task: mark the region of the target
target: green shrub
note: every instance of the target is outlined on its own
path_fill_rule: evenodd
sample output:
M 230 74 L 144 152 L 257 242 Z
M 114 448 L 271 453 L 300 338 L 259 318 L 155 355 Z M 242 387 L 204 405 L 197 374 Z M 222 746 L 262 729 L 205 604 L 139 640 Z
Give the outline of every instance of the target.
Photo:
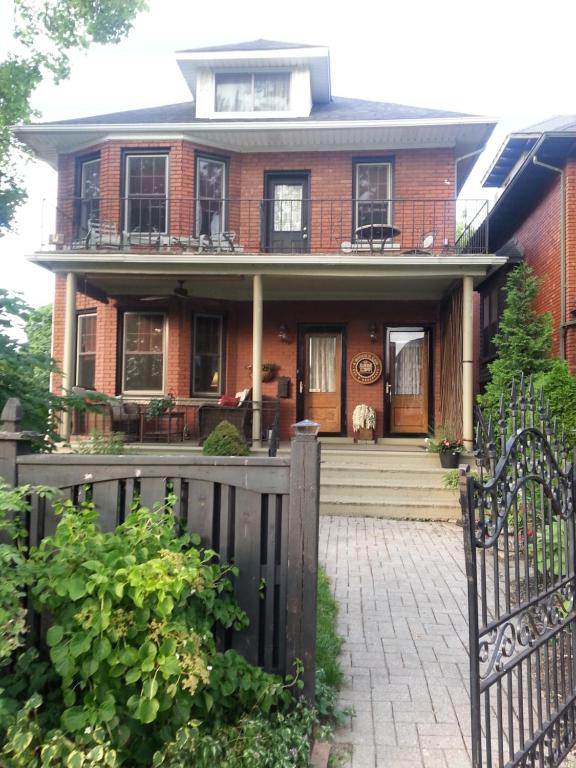
M 244 456 L 249 454 L 249 449 L 242 437 L 238 429 L 228 421 L 224 420 L 218 424 L 211 434 L 207 438 L 203 445 L 203 452 L 205 455 L 218 456 Z
M 570 374 L 566 362 L 556 358 L 552 364 L 550 370 L 535 377 L 534 382 L 536 393 L 543 387 L 545 400 L 549 401 L 551 416 L 557 418 L 560 430 L 564 429 L 568 446 L 572 448 L 576 447 L 576 377 Z
M 125 445 L 125 438 L 123 433 L 115 432 L 104 434 L 93 430 L 90 434 L 89 440 L 78 444 L 75 448 L 73 452 L 80 454 L 111 455 L 116 455 L 125 454 L 129 452 Z

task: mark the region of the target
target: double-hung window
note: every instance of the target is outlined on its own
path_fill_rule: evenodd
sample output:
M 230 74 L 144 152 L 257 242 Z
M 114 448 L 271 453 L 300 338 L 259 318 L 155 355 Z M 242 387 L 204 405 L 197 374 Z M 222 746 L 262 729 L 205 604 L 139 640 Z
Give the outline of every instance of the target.
M 287 111 L 289 107 L 290 85 L 290 73 L 286 72 L 266 73 L 224 73 L 216 74 L 215 89 L 215 112 L 219 113 L 250 112 L 272 112 Z
M 164 355 L 165 333 L 165 316 L 161 313 L 148 313 L 126 312 L 124 316 L 123 331 L 123 361 L 122 392 L 127 393 L 162 393 L 164 389 Z
M 131 233 L 143 233 L 149 235 L 153 233 L 166 233 L 167 229 L 168 201 L 168 154 L 127 154 L 126 158 L 125 213 L 125 229 Z
M 76 385 L 83 388 L 93 390 L 95 386 L 96 341 L 97 317 L 96 313 L 86 313 L 78 315 L 77 322 L 77 348 L 76 371 Z
M 354 164 L 354 221 L 353 226 L 354 232 L 358 234 L 358 228 L 379 225 L 391 225 L 391 217 L 392 166 L 390 162 L 373 161 L 365 162 L 359 161 Z
M 194 319 L 193 354 L 192 389 L 194 394 L 201 395 L 217 395 L 222 393 L 223 365 L 223 325 L 222 316 L 216 315 L 195 314 Z
M 211 157 L 198 156 L 196 163 L 196 234 L 212 236 L 226 230 L 226 218 L 227 214 L 225 197 L 227 164 L 225 160 Z
M 76 233 L 78 238 L 85 238 L 90 228 L 90 223 L 99 221 L 100 217 L 100 157 L 80 161 L 78 171 L 77 192 L 78 190 L 77 208 Z

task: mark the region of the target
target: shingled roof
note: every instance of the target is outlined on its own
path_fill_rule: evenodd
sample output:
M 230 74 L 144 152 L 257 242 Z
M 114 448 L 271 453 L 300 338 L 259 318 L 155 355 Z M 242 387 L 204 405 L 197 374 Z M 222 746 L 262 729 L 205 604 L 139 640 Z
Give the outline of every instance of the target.
M 281 50 L 300 49 L 322 47 L 308 44 L 292 43 L 282 42 L 263 39 L 256 39 L 258 40 L 237 43 L 180 50 L 176 53 L 212 53 L 234 51 L 252 51 Z
M 379 120 L 386 121 L 403 120 L 416 120 L 467 117 L 472 116 L 463 113 L 430 109 L 384 102 L 376 102 L 350 98 L 334 97 L 331 102 L 314 106 L 309 117 L 298 119 L 310 122 Z M 165 124 L 205 122 L 204 118 L 198 120 L 195 116 L 195 105 L 193 101 L 150 108 L 117 112 L 53 122 L 49 125 L 62 125 Z M 268 118 L 260 122 L 285 122 L 288 118 Z M 220 120 L 229 124 L 229 118 Z M 217 122 L 213 118 L 209 122 Z

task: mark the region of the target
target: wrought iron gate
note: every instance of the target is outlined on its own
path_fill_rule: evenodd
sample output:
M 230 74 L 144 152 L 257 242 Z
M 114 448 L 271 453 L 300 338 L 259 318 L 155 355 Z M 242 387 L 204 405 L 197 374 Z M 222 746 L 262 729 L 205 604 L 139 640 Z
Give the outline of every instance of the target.
M 552 768 L 559 765 L 576 741 L 576 652 L 574 484 L 574 468 L 564 436 L 550 418 L 549 409 L 541 394 L 535 399 L 533 385 L 513 387 L 508 409 L 501 403 L 497 439 L 490 421 L 486 424 L 479 413 L 475 445 L 477 476 L 462 472 L 460 480 L 468 586 L 471 672 L 472 760 L 474 768 Z

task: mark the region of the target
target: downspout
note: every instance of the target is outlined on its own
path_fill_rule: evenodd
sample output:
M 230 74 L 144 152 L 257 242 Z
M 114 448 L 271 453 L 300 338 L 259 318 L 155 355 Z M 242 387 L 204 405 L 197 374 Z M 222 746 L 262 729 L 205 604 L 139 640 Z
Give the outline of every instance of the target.
M 567 330 L 566 317 L 566 227 L 565 223 L 566 217 L 566 205 L 565 174 L 564 169 L 539 161 L 536 155 L 532 158 L 533 164 L 547 169 L 560 174 L 560 313 L 559 336 L 559 357 L 564 360 L 566 359 L 565 346 L 565 339 Z

